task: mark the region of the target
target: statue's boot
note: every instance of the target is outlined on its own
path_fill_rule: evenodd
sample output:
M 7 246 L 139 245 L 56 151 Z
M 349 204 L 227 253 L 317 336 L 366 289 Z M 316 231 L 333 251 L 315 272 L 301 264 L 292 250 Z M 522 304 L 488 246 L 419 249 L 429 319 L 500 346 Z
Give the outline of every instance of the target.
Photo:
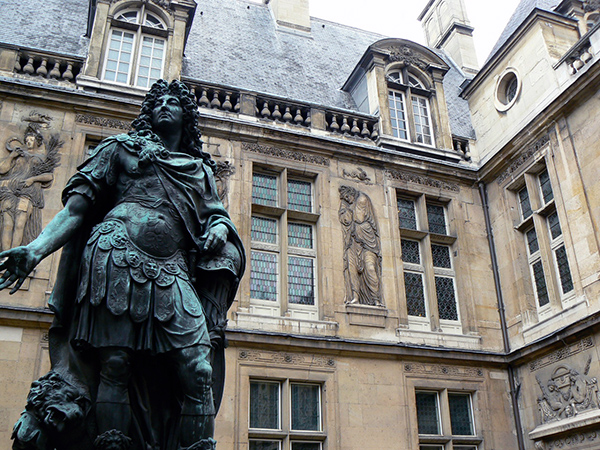
M 180 447 L 180 450 L 216 450 L 216 442 L 214 439 L 210 438 L 206 438 L 199 441 L 188 447 Z

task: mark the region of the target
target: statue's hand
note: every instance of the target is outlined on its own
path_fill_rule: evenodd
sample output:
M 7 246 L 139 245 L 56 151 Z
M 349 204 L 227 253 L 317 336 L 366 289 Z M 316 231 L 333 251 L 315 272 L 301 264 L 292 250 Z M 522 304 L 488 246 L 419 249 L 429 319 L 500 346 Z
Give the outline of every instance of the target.
M 0 290 L 4 289 L 15 283 L 15 286 L 11 289 L 10 294 L 14 294 L 21 286 L 27 277 L 38 264 L 40 260 L 32 249 L 28 245 L 11 249 L 0 253 L 0 260 L 5 259 L 0 265 L 0 272 L 4 271 L 0 277 Z
M 204 246 L 203 251 L 213 252 L 222 248 L 226 243 L 229 231 L 227 227 L 223 224 L 218 224 L 210 229 L 206 240 Z

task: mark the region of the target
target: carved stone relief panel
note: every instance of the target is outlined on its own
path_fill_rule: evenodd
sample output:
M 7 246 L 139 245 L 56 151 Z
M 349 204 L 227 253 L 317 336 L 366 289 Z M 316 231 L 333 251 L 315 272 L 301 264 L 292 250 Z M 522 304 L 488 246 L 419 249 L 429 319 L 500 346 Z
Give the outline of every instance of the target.
M 214 172 L 215 180 L 217 187 L 217 191 L 220 199 L 223 203 L 226 209 L 228 207 L 229 179 L 235 172 L 235 167 L 228 161 L 217 161 L 216 168 Z
M 372 185 L 373 181 L 366 171 L 358 166 L 355 170 L 351 170 L 343 169 L 342 174 L 344 178 L 351 179 L 368 185 Z
M 339 219 L 342 225 L 344 241 L 344 275 L 346 294 L 344 303 L 376 306 L 383 306 L 381 290 L 381 268 L 382 264 L 381 247 L 377 220 L 371 200 L 368 195 L 349 186 L 341 186 L 339 190 L 341 201 L 339 209 Z
M 0 243 L 2 250 L 27 244 L 37 237 L 41 231 L 42 226 L 41 217 L 41 211 L 44 207 L 44 190 L 50 187 L 54 179 L 54 170 L 59 164 L 60 158 L 59 151 L 64 144 L 57 134 L 51 135 L 45 132 L 50 126 L 52 118 L 42 114 L 33 112 L 27 117 L 23 118 L 23 131 L 21 135 L 8 138 L 0 154 Z

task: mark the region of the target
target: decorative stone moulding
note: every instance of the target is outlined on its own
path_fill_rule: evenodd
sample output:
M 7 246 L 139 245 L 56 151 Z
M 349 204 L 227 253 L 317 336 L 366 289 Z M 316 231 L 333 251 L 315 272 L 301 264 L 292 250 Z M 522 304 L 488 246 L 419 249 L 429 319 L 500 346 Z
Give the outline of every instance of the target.
M 507 68 L 499 77 L 496 85 L 494 99 L 494 105 L 499 112 L 507 112 L 517 101 L 521 92 L 522 86 L 521 78 L 515 68 Z
M 75 81 L 82 68 L 83 62 L 72 58 L 64 58 L 25 51 L 19 51 L 15 60 L 14 73 L 21 74 L 42 78 L 59 80 L 71 82 Z

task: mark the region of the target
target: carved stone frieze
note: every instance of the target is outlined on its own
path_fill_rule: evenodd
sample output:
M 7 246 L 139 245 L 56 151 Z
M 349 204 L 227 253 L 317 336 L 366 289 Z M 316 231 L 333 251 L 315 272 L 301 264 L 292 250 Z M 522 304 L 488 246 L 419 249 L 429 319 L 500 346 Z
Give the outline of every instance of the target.
M 354 179 L 365 184 L 372 185 L 373 183 L 371 179 L 365 170 L 359 167 L 356 170 L 350 171 L 343 169 L 342 175 L 346 178 Z
M 563 364 L 554 369 L 549 379 L 544 381 L 536 374 L 536 379 L 543 395 L 538 398 L 537 402 L 543 424 L 554 421 L 558 421 L 572 417 L 583 411 L 598 409 L 599 403 L 597 378 L 588 375 L 592 358 L 590 356 L 582 373 L 570 366 Z
M 469 378 L 484 378 L 484 373 L 483 369 L 475 367 L 452 366 L 433 364 L 408 363 L 404 365 L 404 372 L 409 374 L 430 375 L 455 376 Z
M 257 144 L 243 143 L 242 148 L 243 150 L 287 159 L 315 164 L 325 166 L 330 166 L 330 160 L 324 157 L 315 155 L 311 155 L 300 152 L 280 149 L 275 147 L 265 146 Z
M 516 160 L 498 177 L 497 181 L 498 185 L 502 183 L 520 169 L 532 156 L 541 150 L 544 146 L 550 142 L 550 135 L 546 134 L 539 139 L 518 156 Z
M 407 172 L 395 170 L 388 170 L 387 175 L 392 179 L 412 183 L 423 185 L 459 193 L 460 189 L 459 185 L 455 183 L 451 183 L 435 179 L 430 177 L 417 175 Z
M 244 349 L 239 351 L 238 356 L 239 360 L 244 361 L 268 364 L 287 364 L 295 366 L 308 367 L 313 367 L 334 368 L 336 364 L 333 358 L 317 355 L 293 354 L 284 352 L 261 351 Z
M 428 68 L 428 64 L 416 55 L 414 51 L 408 46 L 403 46 L 399 47 L 390 48 L 389 62 L 401 62 L 406 65 L 410 65 L 418 67 L 424 70 Z
M 574 355 L 594 347 L 594 342 L 592 337 L 587 337 L 570 345 L 562 348 L 534 361 L 530 362 L 529 367 L 531 372 L 537 371 L 539 369 L 555 363 L 570 357 Z
M 131 124 L 132 123 L 116 119 L 112 119 L 86 114 L 77 114 L 75 120 L 78 123 L 116 129 L 127 131 L 131 130 Z
M 548 441 L 544 443 L 542 441 L 536 442 L 536 450 L 544 450 L 567 449 L 571 448 L 576 449 L 588 449 L 590 444 L 597 444 L 600 439 L 600 432 L 596 431 L 588 431 L 582 432 L 572 433 L 565 436 Z M 537 444 L 540 442 L 540 445 Z

